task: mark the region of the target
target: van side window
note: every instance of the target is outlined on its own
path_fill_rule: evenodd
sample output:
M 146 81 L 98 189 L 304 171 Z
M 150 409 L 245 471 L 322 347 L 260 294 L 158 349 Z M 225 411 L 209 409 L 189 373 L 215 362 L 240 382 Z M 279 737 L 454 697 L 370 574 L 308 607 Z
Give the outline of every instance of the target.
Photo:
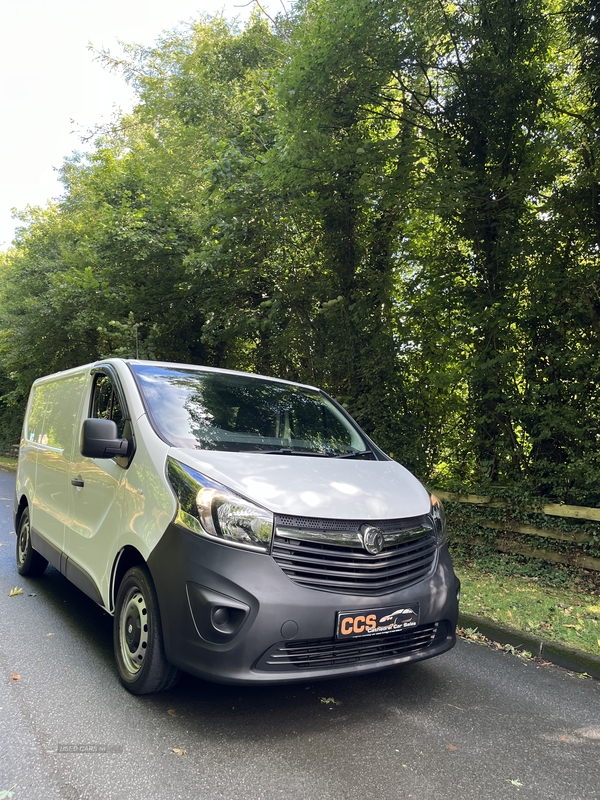
M 111 380 L 108 376 L 99 373 L 94 382 L 91 417 L 96 418 L 113 420 L 117 425 L 118 437 L 123 439 L 125 422 L 118 396 Z

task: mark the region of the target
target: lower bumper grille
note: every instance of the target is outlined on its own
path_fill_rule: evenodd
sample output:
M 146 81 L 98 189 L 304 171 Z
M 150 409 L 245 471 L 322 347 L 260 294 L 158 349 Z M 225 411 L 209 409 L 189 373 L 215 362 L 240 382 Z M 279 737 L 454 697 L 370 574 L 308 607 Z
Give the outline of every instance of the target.
M 326 639 L 282 642 L 269 649 L 258 661 L 256 669 L 274 671 L 324 669 L 354 664 L 363 664 L 382 661 L 393 661 L 404 656 L 426 650 L 447 638 L 448 624 L 444 621 L 420 626 L 401 633 L 341 641 Z

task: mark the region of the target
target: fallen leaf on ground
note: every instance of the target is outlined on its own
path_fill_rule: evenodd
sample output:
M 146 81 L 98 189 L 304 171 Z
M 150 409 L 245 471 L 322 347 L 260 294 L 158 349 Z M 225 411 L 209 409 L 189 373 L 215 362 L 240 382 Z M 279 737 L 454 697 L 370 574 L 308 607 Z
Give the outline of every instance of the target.
M 19 675 L 21 674 L 13 673 L 12 676 L 12 680 L 17 681 L 19 681 L 21 676 Z
M 560 738 L 559 736 L 560 741 L 567 742 L 569 741 L 567 737 L 561 735 Z
M 167 714 L 173 717 L 177 717 L 177 711 L 176 713 L 175 709 L 168 709 L 167 712 Z
M 14 587 L 9 593 L 8 596 L 10 597 L 18 595 L 23 594 L 23 589 L 18 587 Z
M 447 744 L 447 749 L 453 751 L 457 749 L 456 746 L 455 746 L 451 744 Z
M 49 637 L 54 636 L 54 633 L 50 632 L 51 633 L 47 633 L 46 636 Z
M 173 749 L 171 751 L 175 754 L 179 756 L 183 756 L 187 754 L 187 750 L 186 750 L 182 748 L 172 748 Z
M 512 780 L 506 779 L 508 780 L 506 781 L 513 785 L 519 787 L 524 785 L 518 779 L 514 780 Z
M 486 638 L 483 634 L 479 633 L 477 628 L 457 628 L 457 634 L 468 640 L 478 642 L 485 642 Z
M 342 705 L 341 701 L 337 701 L 332 697 L 321 697 L 319 698 L 321 703 L 325 704 Z

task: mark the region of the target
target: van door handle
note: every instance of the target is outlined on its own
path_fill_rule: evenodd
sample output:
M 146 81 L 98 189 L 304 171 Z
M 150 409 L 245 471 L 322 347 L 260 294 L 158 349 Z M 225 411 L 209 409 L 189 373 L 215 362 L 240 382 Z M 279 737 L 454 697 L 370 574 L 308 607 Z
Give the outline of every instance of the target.
M 71 479 L 71 484 L 76 487 L 81 488 L 85 487 L 84 486 L 84 480 L 80 478 L 75 478 Z

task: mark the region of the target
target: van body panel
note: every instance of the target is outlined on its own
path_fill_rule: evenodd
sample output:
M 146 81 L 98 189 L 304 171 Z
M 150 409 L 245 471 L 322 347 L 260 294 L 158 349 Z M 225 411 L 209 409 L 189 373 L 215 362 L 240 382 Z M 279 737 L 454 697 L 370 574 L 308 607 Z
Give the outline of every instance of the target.
M 15 532 L 17 532 L 19 508 L 23 498 L 32 498 L 36 482 L 38 446 L 35 441 L 36 437 L 40 434 L 43 423 L 43 410 L 36 401 L 36 387 L 33 386 L 29 396 L 22 428 L 17 469 L 14 511 Z M 31 413 L 35 405 L 36 413 Z
M 176 503 L 174 495 L 166 476 L 166 463 L 169 446 L 156 436 L 145 413 L 136 422 L 136 438 L 138 450 L 127 472 L 124 490 L 127 494 L 128 511 L 122 527 L 122 532 L 128 544 L 143 543 L 142 551 L 147 554 L 156 546 L 176 512 Z
M 416 478 L 397 462 L 324 458 L 312 456 L 184 450 L 173 448 L 169 455 L 278 514 L 338 519 L 359 518 L 384 520 L 426 514 L 430 507 L 429 494 Z
M 120 551 L 128 545 L 136 548 L 146 560 L 175 513 L 175 499 L 167 484 L 164 465 L 168 448 L 151 430 L 128 371 L 121 368 L 119 374 L 131 416 L 139 414 L 139 419 L 131 422 L 136 438 L 136 454 L 128 467 L 123 467 L 114 459 L 86 458 L 76 452 L 71 465 L 71 477 L 82 480 L 84 487 L 73 487 L 72 514 L 66 533 L 65 549 L 70 559 L 87 572 L 93 580 L 102 598 L 102 605 L 108 610 L 112 609 L 113 600 L 111 583 L 114 563 Z M 81 425 L 88 412 L 91 387 L 91 381 L 87 388 Z
M 36 385 L 35 402 L 28 420 L 26 435 L 29 442 L 33 442 L 37 450 L 35 481 L 30 504 L 31 525 L 51 544 L 60 550 L 64 550 L 65 532 L 71 509 L 72 495 L 69 482 L 70 466 L 76 444 L 76 430 L 79 420 L 84 387 L 86 379 L 85 373 L 80 370 L 62 373 L 53 381 L 44 379 Z
M 108 598 L 108 589 L 112 564 L 107 563 L 107 553 L 115 552 L 121 529 L 121 522 L 124 516 L 123 501 L 123 485 L 125 478 L 125 471 L 113 459 L 91 459 L 78 456 L 72 463 L 71 476 L 83 481 L 83 487 L 72 486 L 72 513 L 66 528 L 65 543 L 65 550 L 70 560 L 85 569 L 98 587 L 105 604 Z
M 117 588 L 113 584 L 120 555 L 127 546 L 135 549 L 146 563 L 155 586 L 168 662 L 200 677 L 225 683 L 290 682 L 372 671 L 437 655 L 455 645 L 459 585 L 429 493 L 413 475 L 374 446 L 371 454 L 349 452 L 351 457 L 313 454 L 270 453 L 249 450 L 183 449 L 164 440 L 153 425 L 132 367 L 145 362 L 109 359 L 37 380 L 32 388 L 24 422 L 17 473 L 15 516 L 24 497 L 30 509 L 32 546 L 79 588 L 112 614 Z M 273 544 L 263 549 L 207 534 L 206 517 L 182 515 L 182 496 L 174 481 L 169 459 L 179 462 L 193 512 L 200 507 L 200 479 L 235 509 L 237 505 L 273 520 Z M 136 444 L 126 458 L 85 458 L 79 453 L 83 422 L 92 415 L 105 418 L 106 407 L 96 402 L 108 384 L 105 375 L 115 384 L 127 422 L 127 434 Z M 380 609 L 382 614 L 395 609 L 411 609 L 417 621 L 389 635 L 361 636 L 349 643 L 336 634 L 336 620 L 350 612 L 364 615 Z M 179 364 L 155 364 L 180 370 L 206 369 Z M 390 585 L 404 569 L 409 578 Z M 312 583 L 303 582 L 302 570 L 307 567 Z M 205 368 L 226 377 L 229 371 Z M 302 385 L 268 379 L 294 388 Z M 373 443 L 361 432 L 366 448 Z M 235 371 L 247 379 L 260 378 Z M 374 539 L 368 547 L 367 530 Z M 330 584 L 322 587 L 323 574 Z

